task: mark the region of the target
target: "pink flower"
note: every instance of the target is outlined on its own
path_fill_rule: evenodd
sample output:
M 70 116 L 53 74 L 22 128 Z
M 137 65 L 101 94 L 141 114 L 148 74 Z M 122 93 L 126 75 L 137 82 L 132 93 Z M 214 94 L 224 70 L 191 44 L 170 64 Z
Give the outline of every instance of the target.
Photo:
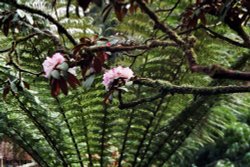
M 106 72 L 105 73 L 103 77 L 103 82 L 102 82 L 105 86 L 107 91 L 110 87 L 115 79 L 121 78 L 122 79 L 126 82 L 127 82 L 133 77 L 134 77 L 133 71 L 128 67 L 125 68 L 121 66 L 120 66 L 113 68 L 109 70 Z
M 64 62 L 65 60 L 64 56 L 60 53 L 56 53 L 50 58 L 51 57 L 47 57 L 45 61 L 44 61 L 42 65 L 43 65 L 43 68 L 45 73 L 45 77 L 48 78 L 49 78 L 50 74 L 56 67 L 58 65 Z
M 107 41 L 106 46 L 110 47 L 108 46 L 111 46 L 111 44 L 112 43 L 108 42 Z

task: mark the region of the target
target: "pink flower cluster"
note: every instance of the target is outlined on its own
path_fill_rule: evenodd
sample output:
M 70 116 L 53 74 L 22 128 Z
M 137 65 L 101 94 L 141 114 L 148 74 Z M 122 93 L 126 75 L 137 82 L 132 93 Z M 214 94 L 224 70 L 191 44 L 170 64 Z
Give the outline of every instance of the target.
M 103 82 L 102 82 L 105 86 L 107 91 L 110 87 L 115 79 L 121 78 L 122 79 L 126 82 L 127 82 L 133 77 L 134 77 L 133 71 L 128 67 L 125 68 L 121 66 L 120 66 L 113 68 L 109 70 L 106 72 L 105 73 L 103 77 Z
M 50 73 L 56 68 L 56 66 L 64 62 L 65 62 L 65 60 L 64 56 L 60 53 L 56 53 L 50 58 L 51 57 L 47 57 L 45 61 L 44 61 L 42 65 L 43 65 L 43 68 L 45 73 L 45 77 L 48 78 L 50 77 Z

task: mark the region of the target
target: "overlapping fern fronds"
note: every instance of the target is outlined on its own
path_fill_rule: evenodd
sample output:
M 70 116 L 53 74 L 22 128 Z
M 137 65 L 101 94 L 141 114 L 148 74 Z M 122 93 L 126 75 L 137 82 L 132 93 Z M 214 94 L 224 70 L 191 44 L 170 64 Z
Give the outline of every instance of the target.
M 70 89 L 68 96 L 60 95 L 55 98 L 50 95 L 49 79 L 44 78 L 42 71 L 42 62 L 56 50 L 53 39 L 43 31 L 43 35 L 39 34 L 18 44 L 10 55 L 3 53 L 0 58 L 0 82 L 4 85 L 1 89 L 5 89 L 5 84 L 20 82 L 20 87 L 10 86 L 9 93 L 4 95 L 0 100 L 0 133 L 9 137 L 31 155 L 40 166 L 104 166 L 137 166 L 187 166 L 194 162 L 195 152 L 208 143 L 214 143 L 217 138 L 224 136 L 225 129 L 233 122 L 237 122 L 239 118 L 247 113 L 249 99 L 247 95 L 234 97 L 228 96 L 200 96 L 171 94 L 149 103 L 144 103 L 129 109 L 119 109 L 118 95 L 114 94 L 111 103 L 107 105 L 103 102 L 106 91 L 101 82 L 102 74 L 97 74 L 91 88 L 86 88 L 82 85 L 75 89 Z M 146 52 L 131 52 L 111 55 L 111 60 L 107 63 L 111 68 L 115 64 L 131 66 L 137 76 L 166 80 L 176 84 L 191 84 L 196 86 L 205 85 L 227 85 L 231 83 L 227 81 L 213 81 L 201 75 L 192 74 L 188 71 L 181 51 L 177 48 L 169 47 L 165 48 L 159 47 Z M 235 69 L 239 69 L 245 66 L 248 56 L 243 54 L 245 49 L 232 50 L 230 45 L 226 44 L 222 52 L 218 46 L 222 43 L 216 41 L 209 46 L 205 43 L 212 43 L 213 39 L 205 38 L 205 33 L 199 31 L 193 34 L 199 42 L 196 47 L 200 56 L 198 60 L 204 64 L 214 61 L 221 62 Z M 47 1 L 41 1 L 42 9 L 52 13 L 54 18 L 68 29 L 70 34 L 78 40 L 84 36 L 91 36 L 97 33 L 101 36 L 107 32 L 100 28 L 93 26 L 94 23 L 99 24 L 100 19 L 90 13 L 87 17 L 79 17 L 73 13 L 67 19 L 65 12 L 67 3 L 61 0 L 53 10 Z M 123 36 L 129 36 L 128 40 L 133 43 L 142 42 L 146 43 L 151 40 L 166 37 L 160 32 L 156 31 L 143 13 L 137 13 L 126 17 L 124 22 L 115 27 L 117 19 L 107 21 L 102 27 L 109 26 L 111 32 L 118 32 Z M 142 86 L 130 86 L 128 92 L 122 94 L 124 102 L 128 102 L 151 96 L 157 93 L 156 90 Z M 21 24 L 26 29 L 16 36 L 3 37 L 0 33 L 0 49 L 13 48 L 12 41 L 20 39 L 32 33 L 37 33 L 36 24 Z M 59 36 L 57 31 L 52 25 L 42 18 L 32 15 L 30 16 L 42 23 L 44 29 L 48 28 L 55 36 Z M 175 13 L 169 17 L 173 20 L 170 25 L 175 27 L 178 17 Z M 156 9 L 157 5 L 176 4 L 173 2 L 158 2 L 151 6 Z M 236 61 L 235 57 L 228 57 L 237 54 L 243 55 L 242 59 Z M 61 36 L 65 48 L 72 46 Z M 72 11 L 76 8 L 73 2 L 68 10 Z M 24 82 L 29 84 L 30 88 L 23 86 Z M 188 2 L 184 1 L 178 5 L 183 6 Z M 213 57 L 214 53 L 222 55 L 219 57 Z M 18 66 L 8 65 L 11 61 Z M 159 18 L 164 18 L 163 13 Z M 80 76 L 78 70 L 76 75 Z

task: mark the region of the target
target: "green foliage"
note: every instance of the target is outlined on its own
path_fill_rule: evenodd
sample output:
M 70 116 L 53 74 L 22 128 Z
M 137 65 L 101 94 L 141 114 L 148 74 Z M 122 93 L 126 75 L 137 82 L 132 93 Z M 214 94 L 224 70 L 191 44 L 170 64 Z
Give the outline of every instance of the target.
M 29 83 L 30 89 L 14 85 L 6 96 L 0 99 L 0 133 L 10 138 L 31 155 L 40 166 L 91 166 L 200 166 L 241 166 L 248 165 L 250 161 L 249 142 L 250 129 L 249 94 L 209 96 L 170 94 L 164 97 L 148 103 L 144 103 L 129 109 L 119 109 L 118 95 L 114 94 L 111 104 L 105 105 L 103 101 L 106 93 L 105 88 L 101 83 L 102 75 L 97 74 L 93 83 L 89 89 L 81 85 L 76 89 L 70 89 L 68 96 L 60 95 L 55 98 L 51 97 L 49 84 L 49 80 L 43 77 L 41 73 L 43 60 L 59 49 L 54 46 L 54 41 L 47 34 L 42 33 L 19 43 L 11 54 L 7 52 L 1 53 L 0 62 L 0 75 L 1 89 L 5 89 L 8 79 L 14 83 L 21 81 Z M 44 11 L 57 14 L 56 18 L 69 32 L 77 40 L 83 37 L 91 37 L 95 34 L 104 35 L 114 35 L 118 31 L 121 35 L 110 39 L 123 41 L 135 43 L 139 43 L 149 40 L 167 38 L 163 33 L 156 30 L 145 14 L 139 11 L 135 14 L 126 16 L 120 24 L 111 13 L 106 23 L 101 23 L 101 17 L 97 15 L 99 8 L 93 7 L 87 15 L 79 18 L 73 11 L 68 19 L 65 14 L 67 4 L 64 0 L 57 3 L 55 9 L 51 8 L 49 1 L 41 1 L 39 4 Z M 219 85 L 242 84 L 236 81 L 220 80 L 213 80 L 204 75 L 194 74 L 187 70 L 186 61 L 180 49 L 175 47 L 159 47 L 146 52 L 139 51 L 123 53 L 114 53 L 106 66 L 113 67 L 117 65 L 131 66 L 137 76 L 165 80 L 175 84 L 200 86 L 205 85 Z M 199 30 L 191 33 L 196 41 L 196 49 L 198 62 L 203 65 L 218 64 L 237 69 L 249 69 L 249 65 L 244 62 L 238 67 L 234 67 L 241 55 L 248 57 L 247 49 L 235 47 L 223 41 L 214 39 L 207 36 L 206 32 Z M 14 45 L 12 41 L 24 38 L 28 35 L 44 29 L 50 29 L 55 36 L 60 35 L 52 24 L 37 15 L 30 14 L 35 23 L 29 26 L 21 24 L 20 33 L 13 33 L 7 37 L 0 33 L 0 49 L 7 49 Z M 153 96 L 158 93 L 153 89 L 144 86 L 132 85 L 127 93 L 122 93 L 123 101 L 127 102 Z M 191 1 L 182 1 L 169 17 L 168 24 L 174 28 L 180 21 L 180 14 Z M 175 1 L 156 1 L 149 6 L 154 10 L 174 5 Z M 228 37 L 233 34 L 225 25 L 220 25 L 215 29 Z M 65 48 L 70 48 L 71 44 L 66 40 L 65 36 L 60 36 L 60 40 L 64 42 Z M 21 69 L 30 73 L 23 72 L 19 69 L 8 64 L 12 59 Z M 164 12 L 158 14 L 163 21 L 166 16 Z M 70 5 L 70 10 L 75 10 L 75 2 Z M 79 78 L 81 71 L 76 71 Z M 205 160 L 203 155 L 209 153 Z M 139 55 L 136 59 L 133 55 Z M 214 18 L 210 18 L 212 23 Z M 39 29 L 35 28 L 38 24 Z

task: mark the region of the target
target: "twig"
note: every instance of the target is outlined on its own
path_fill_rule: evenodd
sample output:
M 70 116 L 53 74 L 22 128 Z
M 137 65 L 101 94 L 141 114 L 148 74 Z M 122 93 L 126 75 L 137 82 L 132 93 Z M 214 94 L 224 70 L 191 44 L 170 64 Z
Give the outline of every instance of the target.
M 119 108 L 122 109 L 132 108 L 138 105 L 143 104 L 146 102 L 151 102 L 157 99 L 162 98 L 165 96 L 166 96 L 167 93 L 163 92 L 165 93 L 162 92 L 158 94 L 150 97 L 144 98 L 134 101 L 126 103 L 120 103 Z
M 176 44 L 171 42 L 165 41 L 154 40 L 149 43 L 150 44 L 140 45 L 124 45 L 120 44 L 115 46 L 83 46 L 82 49 L 89 52 L 96 52 L 103 51 L 118 52 L 128 51 L 137 50 L 146 50 L 155 48 L 159 47 L 176 46 L 177 46 Z
M 218 33 L 217 33 L 214 31 L 210 29 L 209 28 L 202 25 L 199 27 L 209 32 L 208 34 L 212 35 L 213 38 L 218 38 L 227 42 L 233 45 L 245 48 L 250 48 L 250 45 L 246 43 L 240 43 L 224 36 Z
M 136 0 L 142 10 L 143 11 L 154 21 L 155 27 L 159 29 L 163 32 L 167 34 L 169 38 L 175 42 L 183 51 L 185 56 L 186 56 L 189 68 L 192 72 L 196 72 L 201 73 L 208 75 L 212 78 L 216 78 L 221 79 L 223 78 L 241 80 L 250 80 L 250 72 L 245 72 L 230 70 L 224 68 L 218 65 L 206 66 L 204 66 L 197 64 L 196 59 L 195 60 L 196 55 L 195 51 L 193 49 L 193 42 L 192 40 L 186 41 L 181 38 L 178 34 L 169 27 L 160 22 L 158 17 L 147 7 L 145 3 L 140 0 Z
M 37 77 L 43 74 L 43 71 L 38 73 L 36 73 L 29 71 L 23 69 L 16 64 L 11 60 L 11 61 L 6 64 L 9 65 L 10 65 L 17 69 L 19 72 L 22 72 L 37 76 Z
M 77 45 L 77 42 L 75 40 L 65 28 L 57 21 L 50 15 L 45 13 L 42 11 L 37 9 L 31 8 L 27 6 L 20 4 L 7 0 L 2 0 L 2 2 L 7 4 L 12 5 L 19 9 L 24 10 L 30 13 L 39 15 L 48 20 L 52 23 L 57 26 L 59 33 L 61 33 L 65 34 L 65 35 L 70 41 L 73 45 Z
M 134 84 L 138 84 L 160 89 L 163 93 L 178 94 L 189 94 L 208 95 L 226 94 L 237 93 L 245 93 L 250 92 L 250 86 L 237 86 L 233 85 L 227 86 L 223 86 L 203 87 L 185 86 L 182 86 L 174 85 L 169 82 L 161 80 L 154 80 L 146 78 L 142 78 L 134 81 Z
M 250 86 L 222 86 L 204 87 L 184 86 L 182 86 L 174 85 L 166 81 L 158 80 L 154 80 L 146 78 L 142 78 L 134 81 L 134 84 L 137 84 L 146 86 L 159 89 L 160 91 L 161 92 L 153 96 L 125 103 L 121 102 L 120 103 L 119 107 L 120 109 L 124 109 L 134 107 L 138 105 L 143 104 L 146 102 L 151 102 L 157 99 L 162 98 L 169 94 L 183 94 L 204 95 L 214 95 L 223 94 L 242 93 L 246 93 L 250 92 Z
M 28 40 L 29 39 L 39 34 L 37 33 L 33 33 L 29 35 L 22 38 L 20 38 L 16 40 L 15 41 L 15 45 Z M 0 53 L 3 53 L 8 52 L 12 50 L 12 45 L 11 47 L 1 50 L 0 49 Z

